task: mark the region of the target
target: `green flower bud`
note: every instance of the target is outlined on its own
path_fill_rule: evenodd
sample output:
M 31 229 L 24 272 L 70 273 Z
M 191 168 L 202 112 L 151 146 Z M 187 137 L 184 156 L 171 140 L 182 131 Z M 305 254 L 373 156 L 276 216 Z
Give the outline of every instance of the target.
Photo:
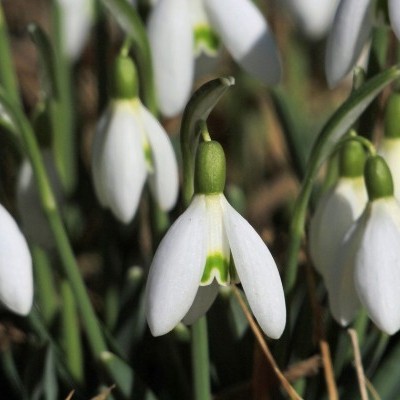
M 351 178 L 358 177 L 363 175 L 365 162 L 366 158 L 366 154 L 362 144 L 354 140 L 352 140 L 344 144 L 340 151 L 339 156 L 339 175 L 342 177 L 347 177 Z
M 387 103 L 385 112 L 384 127 L 385 137 L 390 138 L 400 138 L 400 93 L 394 92 L 390 97 Z
M 394 187 L 391 173 L 389 168 L 385 160 L 380 156 L 372 156 L 367 159 L 365 166 L 364 175 L 369 201 L 373 201 L 382 198 L 386 197 L 390 197 L 394 195 Z
M 222 193 L 225 187 L 226 169 L 226 164 L 224 152 L 222 147 L 217 141 L 206 141 L 199 144 L 196 156 L 195 168 L 194 185 L 195 193 L 200 194 L 205 194 Z
M 138 97 L 138 81 L 136 68 L 133 62 L 129 56 L 118 55 L 114 62 L 112 76 L 112 97 L 118 99 L 132 99 Z

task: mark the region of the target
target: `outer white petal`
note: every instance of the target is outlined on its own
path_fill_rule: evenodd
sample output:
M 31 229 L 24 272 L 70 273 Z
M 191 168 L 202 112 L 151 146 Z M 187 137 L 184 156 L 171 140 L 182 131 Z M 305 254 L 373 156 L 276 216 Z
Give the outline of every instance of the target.
M 140 105 L 140 113 L 144 127 L 145 132 L 151 148 L 154 166 L 154 172 L 150 177 L 150 183 L 156 198 L 161 209 L 165 210 L 169 210 L 175 205 L 177 198 L 179 186 L 178 167 L 174 151 L 170 140 L 166 132 L 156 118 L 142 105 Z
M 28 246 L 25 239 L 14 220 L 6 210 L 0 204 L 0 301 L 13 312 L 23 315 L 27 315 L 32 307 L 33 294 L 32 261 Z
M 50 229 L 49 225 L 42 208 L 39 197 L 36 180 L 34 176 L 31 164 L 28 160 L 24 160 L 21 166 L 18 174 L 16 195 L 18 211 L 21 218 L 23 231 L 30 241 L 45 248 L 49 248 L 53 247 L 55 243 L 53 234 Z M 43 161 L 46 171 L 49 177 L 53 192 L 59 205 L 63 203 L 63 193 L 61 184 L 57 174 L 53 156 L 51 150 L 47 149 L 42 152 Z
M 354 319 L 360 307 L 360 302 L 355 288 L 354 279 L 355 255 L 358 249 L 365 223 L 365 219 L 361 218 L 353 223 L 336 252 L 330 260 L 331 264 L 325 275 L 325 282 L 328 290 L 329 298 L 329 305 L 333 316 L 340 325 L 346 326 Z
M 163 114 L 167 116 L 173 116 L 182 111 L 189 97 L 192 88 L 194 68 L 193 39 L 188 0 L 161 0 L 156 4 L 149 17 L 148 24 L 148 32 L 153 61 L 156 88 L 160 108 Z
M 197 320 L 206 313 L 213 303 L 218 294 L 219 285 L 215 279 L 212 284 L 205 286 L 201 286 L 199 287 L 194 301 L 188 312 L 183 319 L 182 322 L 188 325 L 190 325 L 197 321 Z
M 360 246 L 355 259 L 355 285 L 361 301 L 366 308 L 370 317 L 379 328 L 390 335 L 400 330 L 400 267 L 400 207 L 395 198 L 372 201 L 365 216 L 367 219 Z
M 360 216 L 364 209 L 367 202 L 367 195 L 364 184 L 363 177 L 357 178 L 340 178 L 334 187 L 324 194 L 319 202 L 310 224 L 309 237 L 309 243 L 311 256 L 315 266 L 319 273 L 325 278 L 328 270 L 332 264 L 332 260 L 336 259 L 342 241 L 346 233 L 355 220 Z
M 380 145 L 378 152 L 384 158 L 388 165 L 392 174 L 393 182 L 394 184 L 395 196 L 400 202 L 400 139 L 383 138 Z
M 391 24 L 392 28 L 396 35 L 399 40 L 400 40 L 400 1 L 398 0 L 388 0 L 388 5 Z
M 274 37 L 261 13 L 253 3 L 249 0 L 204 0 L 206 11 L 212 26 L 221 38 L 224 44 L 233 57 L 246 71 L 255 76 L 267 85 L 279 83 L 281 75 L 281 69 L 279 56 Z
M 371 31 L 372 25 L 372 6 L 374 2 L 370 0 L 341 0 L 334 19 L 331 31 L 328 38 L 325 62 L 325 67 L 328 83 L 330 87 L 336 86 L 343 77 L 351 70 L 359 56 L 364 45 Z
M 133 217 L 136 212 L 143 186 L 147 175 L 142 142 L 143 134 L 135 106 L 128 101 L 116 101 L 113 106 L 113 109 L 105 136 L 102 152 L 100 156 L 100 178 L 107 197 L 107 204 L 118 219 L 127 224 Z
M 264 332 L 270 337 L 276 339 L 280 337 L 284 329 L 286 321 L 286 309 L 283 289 L 279 273 L 276 264 L 264 242 L 257 233 L 243 217 L 230 206 L 226 199 L 222 195 L 221 199 L 224 215 L 224 221 L 231 250 L 236 269 L 249 303 L 254 315 Z
M 91 26 L 93 14 L 93 0 L 58 0 L 61 7 L 62 24 L 64 44 L 66 53 L 72 60 L 78 58 L 86 42 Z
M 187 313 L 193 303 L 196 296 L 205 264 L 206 254 L 206 209 L 204 195 L 194 196 L 190 206 L 171 227 L 159 245 L 150 268 L 146 290 L 146 316 L 151 331 L 154 336 L 166 334 L 176 326 Z
M 331 25 L 339 0 L 286 0 L 286 2 L 292 11 L 295 17 L 298 21 L 301 29 L 305 32 L 306 35 L 313 39 L 318 39 L 323 37 L 327 32 Z

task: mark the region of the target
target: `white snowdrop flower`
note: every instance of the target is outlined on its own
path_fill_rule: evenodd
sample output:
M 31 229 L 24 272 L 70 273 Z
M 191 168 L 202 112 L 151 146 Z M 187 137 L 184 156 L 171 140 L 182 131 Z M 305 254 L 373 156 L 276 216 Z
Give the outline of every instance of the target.
M 310 252 L 314 265 L 317 270 L 323 277 L 329 290 L 329 279 L 325 279 L 329 273 L 329 269 L 332 265 L 332 260 L 336 258 L 340 248 L 343 238 L 350 227 L 353 223 L 362 213 L 368 200 L 363 177 L 363 170 L 365 158 L 365 154 L 361 145 L 356 142 L 348 142 L 340 154 L 340 175 L 336 184 L 323 195 L 318 203 L 316 210 L 310 222 L 309 237 L 309 242 Z
M 393 184 L 389 169 L 381 156 L 372 156 L 367 161 L 365 171 L 365 177 L 368 193 L 369 201 L 362 215 L 354 224 L 345 238 L 343 244 L 345 250 L 343 256 L 339 258 L 342 275 L 339 280 L 336 308 L 334 315 L 342 325 L 348 324 L 354 317 L 358 307 L 357 296 L 371 318 L 378 328 L 391 335 L 400 329 L 400 297 L 398 289 L 400 281 L 400 205 L 393 195 Z M 349 281 L 353 277 L 353 286 Z
M 31 164 L 29 160 L 25 159 L 22 163 L 19 170 L 17 181 L 17 206 L 19 214 L 21 218 L 22 228 L 24 233 L 31 242 L 48 249 L 54 247 L 54 238 L 46 217 L 43 211 L 40 201 L 36 180 L 34 176 Z M 61 184 L 58 177 L 54 160 L 53 155 L 50 149 L 45 149 L 42 153 L 43 162 L 47 173 L 58 205 L 62 204 L 64 198 Z
M 315 40 L 323 37 L 328 31 L 331 26 L 333 19 L 339 0 L 286 0 L 287 5 L 298 22 L 301 30 L 310 38 Z
M 221 41 L 235 60 L 244 69 L 267 85 L 274 84 L 280 80 L 281 69 L 278 51 L 272 34 L 267 23 L 260 12 L 251 0 L 195 0 L 191 1 L 183 0 L 159 0 L 154 7 L 149 17 L 148 24 L 148 32 L 153 61 L 156 87 L 159 104 L 162 113 L 167 116 L 172 116 L 181 112 L 187 101 L 192 88 L 194 71 L 194 58 L 204 51 L 208 54 L 216 54 Z
M 125 223 L 130 222 L 135 215 L 145 181 L 149 178 L 150 188 L 161 209 L 168 210 L 172 208 L 176 202 L 178 191 L 178 169 L 173 148 L 167 134 L 159 122 L 144 106 L 136 94 L 136 72 L 132 62 L 128 57 L 120 56 L 116 63 L 116 76 L 114 84 L 114 98 L 110 103 L 107 110 L 100 120 L 94 138 L 92 154 L 92 171 L 95 189 L 97 195 L 100 202 L 104 207 L 108 207 L 119 220 Z
M 94 5 L 93 0 L 58 0 L 60 7 L 61 25 L 63 37 L 65 54 L 72 60 L 76 60 L 79 56 L 87 40 L 91 28 L 94 12 Z
M 286 310 L 283 290 L 277 266 L 264 242 L 246 220 L 230 206 L 222 192 L 225 184 L 225 161 L 222 148 L 217 142 L 209 141 L 200 144 L 197 155 L 195 173 L 195 194 L 188 208 L 171 227 L 157 249 L 150 269 L 146 291 L 146 314 L 150 329 L 154 336 L 164 335 L 171 330 L 182 320 L 186 323 L 192 323 L 207 311 L 216 297 L 219 285 L 226 285 L 240 281 L 246 294 L 250 306 L 258 322 L 265 333 L 272 338 L 279 338 L 284 330 L 286 319 Z
M 14 220 L 2 205 L 0 205 L 0 302 L 4 304 L 7 308 L 16 313 L 22 315 L 27 315 L 32 307 L 33 297 L 32 261 L 29 249 L 25 239 Z
M 336 13 L 329 36 L 327 46 L 325 64 L 326 74 L 329 86 L 333 87 L 339 83 L 344 77 L 351 70 L 359 56 L 372 30 L 374 19 L 374 13 L 376 2 L 372 0 L 341 0 Z M 400 4 L 399 0 L 388 0 L 389 15 L 392 27 L 398 38 L 400 38 Z

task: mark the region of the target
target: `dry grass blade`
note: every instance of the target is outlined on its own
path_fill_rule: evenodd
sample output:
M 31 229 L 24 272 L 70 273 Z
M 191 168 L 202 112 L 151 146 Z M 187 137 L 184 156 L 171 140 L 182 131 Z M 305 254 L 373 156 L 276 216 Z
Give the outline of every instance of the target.
M 72 390 L 68 395 L 65 400 L 71 400 L 75 392 L 75 390 Z
M 348 329 L 348 333 L 350 337 L 353 349 L 354 355 L 354 359 L 357 376 L 360 390 L 361 398 L 363 400 L 368 400 L 368 393 L 366 388 L 366 384 L 363 366 L 359 349 L 358 338 L 356 331 L 353 329 Z
M 112 391 L 115 387 L 115 385 L 111 385 L 113 386 L 103 389 L 101 393 L 96 396 L 90 399 L 93 400 L 106 400 L 108 398 Z
M 291 385 L 282 372 L 279 368 L 269 349 L 267 344 L 261 331 L 247 307 L 244 301 L 238 288 L 234 286 L 232 286 L 235 295 L 245 315 L 254 334 L 256 339 L 260 346 L 264 354 L 272 367 L 283 387 L 289 396 L 293 400 L 302 400 L 302 399 Z

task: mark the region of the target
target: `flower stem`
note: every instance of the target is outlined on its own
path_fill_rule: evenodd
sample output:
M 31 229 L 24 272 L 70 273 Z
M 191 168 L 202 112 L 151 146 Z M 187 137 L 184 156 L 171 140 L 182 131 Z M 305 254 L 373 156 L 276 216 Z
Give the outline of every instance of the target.
M 0 83 L 5 89 L 7 93 L 11 100 L 17 104 L 20 104 L 20 99 L 17 80 L 14 68 L 13 67 L 13 62 L 11 54 L 6 22 L 3 11 L 3 8 L 0 3 L 0 57 L 1 61 L 0 66 Z
M 14 104 L 9 103 L 4 94 L 0 92 L 0 100 L 21 138 L 26 153 L 29 157 L 38 187 L 40 201 L 48 221 L 53 234 L 57 249 L 59 253 L 64 273 L 68 280 L 75 297 L 76 302 L 79 308 L 84 326 L 88 337 L 88 341 L 95 359 L 99 357 L 100 353 L 107 350 L 106 343 L 102 333 L 101 328 L 89 298 L 65 229 L 61 219 L 55 198 L 50 185 L 48 176 L 45 169 L 39 146 L 32 127 L 20 109 Z
M 192 327 L 192 341 L 191 345 L 192 353 L 192 361 L 194 384 L 194 395 L 196 400 L 207 400 L 211 399 L 209 362 L 208 353 L 208 344 L 207 323 L 206 318 L 204 315 L 194 323 Z

